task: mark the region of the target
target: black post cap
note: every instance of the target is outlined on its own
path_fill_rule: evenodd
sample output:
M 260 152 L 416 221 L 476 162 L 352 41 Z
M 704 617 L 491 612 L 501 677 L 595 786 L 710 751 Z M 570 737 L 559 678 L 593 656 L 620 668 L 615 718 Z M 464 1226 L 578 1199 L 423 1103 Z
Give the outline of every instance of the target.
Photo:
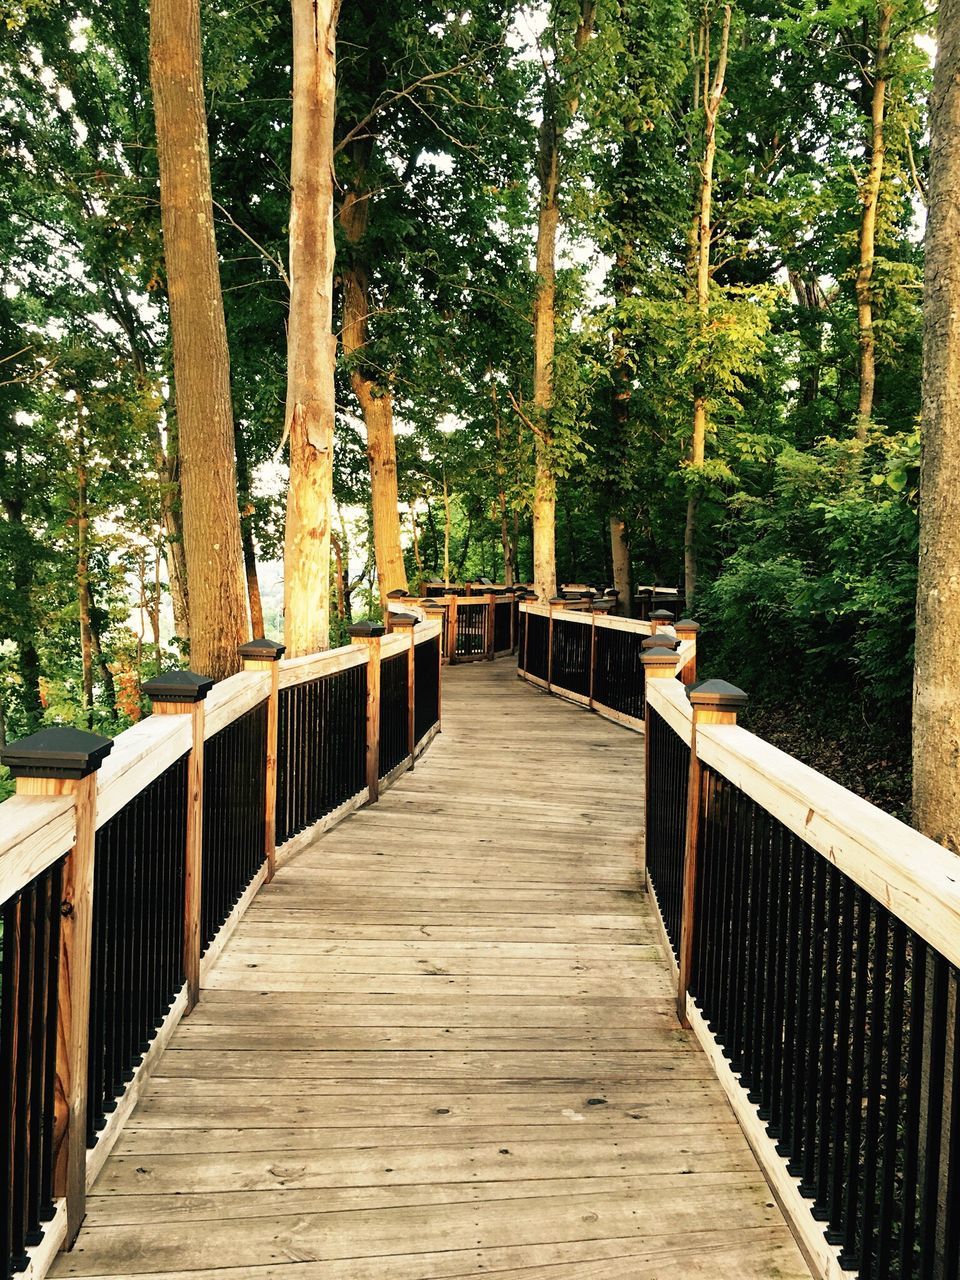
M 410 593 L 406 590 L 398 588 L 394 588 L 387 593 L 387 599 L 398 599 L 408 597 Z
M 394 627 L 399 627 L 403 628 L 416 626 L 420 620 L 414 614 L 403 612 L 395 612 L 391 611 L 390 615 L 391 623 Z
M 551 605 L 562 605 L 568 602 L 566 597 L 560 596 L 551 597 L 548 603 Z
M 688 690 L 689 700 L 694 707 L 707 707 L 720 710 L 734 710 L 746 706 L 749 699 L 747 694 L 736 686 L 722 679 L 710 679 L 690 686 Z
M 694 620 L 689 618 L 684 618 L 675 622 L 675 631 L 696 634 L 701 630 L 700 624 Z
M 41 730 L 17 742 L 7 745 L 0 753 L 0 762 L 8 768 L 14 777 L 32 778 L 82 779 L 98 769 L 113 747 L 113 739 L 68 726 L 52 726 Z
M 368 620 L 364 620 L 348 627 L 347 632 L 349 636 L 359 638 L 377 638 L 382 637 L 385 633 L 385 625 Z
M 278 661 L 285 652 L 285 645 L 260 637 L 239 646 L 238 652 L 241 657 L 246 659 L 264 661 Z
M 154 703 L 159 702 L 193 704 L 203 700 L 215 683 L 211 677 L 203 676 L 188 670 L 170 670 L 153 678 L 142 685 L 142 690 Z
M 673 622 L 675 614 L 665 609 L 659 609 L 654 611 L 650 614 L 650 618 L 659 622 Z
M 654 648 L 662 647 L 674 650 L 679 646 L 680 641 L 678 637 L 667 636 L 662 632 L 658 631 L 656 634 L 645 637 L 641 642 L 641 651 L 648 651 Z

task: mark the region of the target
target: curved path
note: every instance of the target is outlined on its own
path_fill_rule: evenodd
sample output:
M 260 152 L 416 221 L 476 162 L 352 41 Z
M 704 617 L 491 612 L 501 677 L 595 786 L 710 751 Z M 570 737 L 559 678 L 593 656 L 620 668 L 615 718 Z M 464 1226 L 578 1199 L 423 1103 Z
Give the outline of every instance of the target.
M 54 1276 L 146 1276 L 200 1280 L 428 1280 L 483 1276 L 522 1280 L 801 1280 L 809 1275 L 702 1053 L 676 1023 L 668 972 L 636 867 L 643 773 L 641 737 L 520 684 L 507 661 L 446 670 L 442 732 L 419 763 L 376 806 L 357 812 L 291 860 L 256 899 L 213 971 L 198 1008 L 180 1027 L 88 1200 L 88 1218 L 74 1251 L 58 1260 Z

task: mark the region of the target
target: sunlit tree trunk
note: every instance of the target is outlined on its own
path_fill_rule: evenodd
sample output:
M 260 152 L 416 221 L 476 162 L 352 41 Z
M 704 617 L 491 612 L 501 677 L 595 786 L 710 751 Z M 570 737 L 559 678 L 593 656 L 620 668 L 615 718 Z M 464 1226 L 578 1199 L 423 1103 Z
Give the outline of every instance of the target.
M 370 193 L 363 187 L 364 159 L 369 153 L 369 143 L 352 147 L 359 180 L 344 193 L 339 216 L 352 257 L 342 268 L 343 290 L 343 314 L 342 339 L 344 354 L 352 359 L 351 386 L 359 404 L 365 426 L 370 477 L 373 536 L 379 592 L 384 607 L 390 590 L 406 590 L 408 585 L 402 550 L 396 451 L 393 416 L 393 398 L 388 385 L 370 375 L 364 368 L 363 355 L 368 336 L 369 302 L 369 282 L 360 249 L 369 221 Z
M 336 67 L 337 0 L 293 0 L 293 109 L 289 238 L 290 288 L 286 425 L 289 438 L 290 473 L 285 530 L 284 637 L 289 657 L 325 649 L 329 646 L 330 568 L 335 403 L 334 380 L 336 341 L 332 331 L 332 298 L 334 258 L 333 195 L 334 169 L 333 139 Z
M 727 4 L 723 11 L 723 22 L 716 65 L 712 70 L 709 33 L 712 15 L 709 8 L 704 8 L 704 33 L 701 42 L 703 62 L 697 76 L 702 76 L 704 121 L 703 154 L 699 167 L 700 174 L 696 240 L 696 302 L 701 338 L 705 335 L 709 320 L 709 293 L 711 272 L 712 209 L 717 120 L 724 93 L 732 9 Z M 692 430 L 689 463 L 691 473 L 684 536 L 684 559 L 685 593 L 688 608 L 692 603 L 696 592 L 697 566 L 696 545 L 699 471 L 703 468 L 708 424 L 707 393 L 703 378 L 695 378 Z
M 861 440 L 865 439 L 873 410 L 876 376 L 876 348 L 873 312 L 873 284 L 877 214 L 883 173 L 885 149 L 885 118 L 887 83 L 887 67 L 890 51 L 890 36 L 893 9 L 890 4 L 880 4 L 876 56 L 871 97 L 870 165 L 860 193 L 863 208 L 861 216 L 859 243 L 859 259 L 856 283 L 859 361 L 859 384 L 857 434 Z
M 242 431 L 237 427 L 235 434 L 235 446 L 241 522 L 241 536 L 251 631 L 255 638 L 264 636 L 264 620 L 257 564 L 257 553 L 253 527 L 254 508 L 252 501 L 250 468 L 246 445 Z
M 923 454 L 921 479 L 920 544 L 913 720 L 913 806 L 916 825 L 929 836 L 960 853 L 960 647 L 960 438 L 960 204 L 956 198 L 960 185 L 960 0 L 941 0 L 938 23 L 939 45 L 930 110 L 930 171 L 925 253 L 922 407 Z
M 190 610 L 191 667 L 219 679 L 239 669 L 238 647 L 248 636 L 236 489 L 229 362 L 215 239 L 201 58 L 199 0 L 150 0 L 150 62 L 157 137 L 162 222 L 176 387 L 183 519 Z

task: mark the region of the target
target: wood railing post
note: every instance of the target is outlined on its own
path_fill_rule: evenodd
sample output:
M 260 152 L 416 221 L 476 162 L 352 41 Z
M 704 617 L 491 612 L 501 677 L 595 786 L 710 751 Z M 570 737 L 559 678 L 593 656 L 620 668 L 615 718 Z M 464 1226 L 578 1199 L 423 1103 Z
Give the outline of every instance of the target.
M 184 861 L 183 948 L 184 975 L 187 994 L 186 1014 L 193 1010 L 199 998 L 201 944 L 200 923 L 201 901 L 203 824 L 203 775 L 205 724 L 204 700 L 215 682 L 210 678 L 188 671 L 169 671 L 143 684 L 143 690 L 151 700 L 154 715 L 190 714 L 191 718 L 192 741 L 188 765 L 187 811 Z
M 267 671 L 271 678 L 267 714 L 265 780 L 265 818 L 264 849 L 267 868 L 266 879 L 268 883 L 273 879 L 276 868 L 276 829 L 279 699 L 279 663 L 285 651 L 285 646 L 263 638 L 258 638 L 239 647 L 244 671 Z
M 696 647 L 698 634 L 700 630 L 699 624 L 690 618 L 677 620 L 674 629 L 681 643 L 692 640 L 694 644 L 692 655 L 685 664 L 680 674 L 680 678 L 685 685 L 690 685 L 696 682 L 697 676 L 697 652 Z
M 418 620 L 415 615 L 404 613 L 393 613 L 392 618 L 393 630 L 398 631 L 407 631 L 409 636 L 408 677 L 407 697 L 409 754 L 412 768 L 414 764 L 414 752 L 416 744 L 415 733 L 415 630 Z
M 650 613 L 651 630 L 651 634 L 655 634 L 660 627 L 664 627 L 673 623 L 674 619 L 674 614 L 669 611 L 661 608 Z
M 369 803 L 377 802 L 379 795 L 380 682 L 381 654 L 381 639 L 385 632 L 384 625 L 364 621 L 348 628 L 351 644 L 366 646 L 367 652 L 366 750 L 366 778 Z
M 693 947 L 696 922 L 695 913 L 698 866 L 698 839 L 702 808 L 702 771 L 697 752 L 697 728 L 704 724 L 736 724 L 738 710 L 747 704 L 748 698 L 742 690 L 724 680 L 709 680 L 688 694 L 694 712 L 692 718 L 685 835 L 678 975 L 677 1014 L 682 1027 L 689 1027 L 687 1001 L 692 969 Z
M 488 593 L 486 597 L 487 611 L 487 658 L 492 661 L 495 656 L 496 612 L 496 602 L 497 598 L 494 593 Z
M 109 738 L 68 727 L 50 727 L 17 742 L 4 751 L 3 762 L 15 777 L 17 795 L 73 795 L 75 808 L 75 842 L 65 859 L 62 876 L 55 1098 L 54 1141 L 54 1196 L 66 1200 L 67 1222 L 66 1247 L 73 1243 L 83 1221 L 86 1198 L 86 1129 L 94 867 L 98 768 L 114 745 Z
M 653 637 L 647 637 L 641 644 L 641 663 L 644 681 L 644 815 L 643 842 L 643 881 L 645 890 L 648 885 L 648 846 L 650 789 L 650 711 L 649 702 L 646 696 L 646 687 L 651 679 L 670 679 L 675 676 L 676 666 L 676 655 L 670 647 L 657 644 Z

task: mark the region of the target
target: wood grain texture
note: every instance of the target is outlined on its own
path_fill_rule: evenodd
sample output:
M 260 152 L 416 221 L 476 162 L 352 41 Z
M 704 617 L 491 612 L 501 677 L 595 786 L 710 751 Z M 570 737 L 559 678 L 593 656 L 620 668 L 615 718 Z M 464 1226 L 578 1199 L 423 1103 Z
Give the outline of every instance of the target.
M 640 883 L 636 851 L 642 814 L 643 738 L 516 682 L 511 664 L 499 661 L 446 669 L 444 729 L 412 773 L 301 851 L 261 890 L 213 968 L 193 1016 L 180 1025 L 92 1192 L 86 1225 L 74 1251 L 57 1261 L 55 1276 L 215 1280 L 416 1280 L 492 1275 L 504 1280 L 727 1278 L 802 1280 L 808 1272 L 706 1059 L 674 1017 L 675 990 Z

